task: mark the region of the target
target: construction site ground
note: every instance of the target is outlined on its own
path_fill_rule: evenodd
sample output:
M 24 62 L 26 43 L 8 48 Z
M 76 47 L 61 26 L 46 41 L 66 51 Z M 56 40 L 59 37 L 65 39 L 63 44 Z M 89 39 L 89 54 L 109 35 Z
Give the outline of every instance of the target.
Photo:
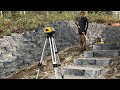
M 119 57 L 113 58 L 112 61 L 111 65 L 109 67 L 105 67 L 109 69 L 109 71 L 104 74 L 99 76 L 100 78 L 105 79 L 120 79 L 120 55 Z
M 60 60 L 61 64 L 61 66 L 64 66 L 73 64 L 73 59 L 79 57 L 83 57 L 83 52 L 80 52 L 80 49 L 78 44 L 77 46 L 71 47 L 66 48 L 60 52 L 59 53 Z M 12 76 L 7 79 L 35 79 L 37 73 L 36 72 L 37 65 L 36 63 L 28 67 L 21 70 L 19 70 Z M 112 64 L 108 67 L 105 68 L 110 68 L 110 70 L 106 73 L 105 74 L 100 76 L 101 79 L 116 79 L 120 78 L 120 57 L 116 57 L 118 58 L 114 58 Z M 51 56 L 47 56 L 49 57 L 45 58 L 43 64 L 39 75 L 39 79 L 46 79 L 49 77 L 47 76 L 54 75 L 53 65 L 52 63 Z M 87 48 L 87 50 L 92 50 L 92 47 L 88 45 Z

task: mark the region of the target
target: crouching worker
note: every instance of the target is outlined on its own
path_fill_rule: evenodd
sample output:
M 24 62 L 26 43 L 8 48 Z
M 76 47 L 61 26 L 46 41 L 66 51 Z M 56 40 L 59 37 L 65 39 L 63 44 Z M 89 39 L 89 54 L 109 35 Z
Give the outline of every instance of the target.
M 78 29 L 78 33 L 80 36 L 80 51 L 82 51 L 86 50 L 86 40 L 85 36 L 87 32 L 88 26 L 88 20 L 85 16 L 85 12 L 81 11 L 80 14 L 80 18 L 77 18 L 75 22 L 76 26 L 77 24 Z

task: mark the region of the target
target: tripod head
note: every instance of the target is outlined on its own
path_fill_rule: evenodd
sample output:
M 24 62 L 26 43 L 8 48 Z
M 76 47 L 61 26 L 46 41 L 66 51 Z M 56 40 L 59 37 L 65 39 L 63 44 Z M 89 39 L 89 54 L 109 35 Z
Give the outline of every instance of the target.
M 55 34 L 55 29 L 52 27 L 45 27 L 44 29 L 44 33 L 47 34 L 47 37 L 53 37 L 54 32 Z
M 45 35 L 46 34 L 55 33 L 55 29 L 52 27 L 45 27 L 44 30 Z

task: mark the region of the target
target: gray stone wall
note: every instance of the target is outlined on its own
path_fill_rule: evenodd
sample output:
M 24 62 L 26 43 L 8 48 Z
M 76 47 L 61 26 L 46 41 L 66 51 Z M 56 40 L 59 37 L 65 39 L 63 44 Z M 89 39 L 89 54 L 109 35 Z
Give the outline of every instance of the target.
M 18 34 L 14 33 L 10 36 L 4 36 L 4 37 L 0 39 L 0 78 L 3 78 L 10 75 L 14 74 L 17 69 L 25 68 L 26 67 L 34 63 L 36 63 L 40 60 L 43 47 L 45 40 L 46 35 L 43 33 L 43 29 L 41 27 L 37 27 L 36 32 L 32 31 L 23 33 L 24 34 Z M 58 52 L 62 50 L 67 47 L 71 47 L 74 45 L 80 44 L 79 43 L 79 36 L 77 33 L 77 28 L 73 21 L 69 21 L 66 20 L 62 21 L 57 21 L 52 24 L 53 27 L 55 28 L 56 32 L 54 35 L 56 41 L 57 49 L 58 47 Z M 97 38 L 99 36 L 103 38 L 106 42 L 120 42 L 120 32 L 119 27 L 110 27 L 101 24 L 91 23 L 90 22 L 88 31 L 87 36 L 89 40 L 86 42 L 93 44 L 96 37 Z M 45 56 L 46 56 L 50 55 L 49 42 L 45 51 Z
M 95 43 L 95 39 L 98 37 L 104 38 L 102 39 L 107 43 L 119 43 L 120 41 L 120 27 L 118 26 L 110 26 L 102 24 L 90 23 L 89 26 L 87 36 L 89 40 L 87 41 L 91 44 L 94 44 Z
M 14 74 L 17 69 L 19 69 L 24 68 L 34 63 L 36 63 L 40 60 L 42 51 L 46 36 L 43 32 L 43 29 L 40 27 L 39 26 L 36 30 L 37 32 L 32 31 L 23 33 L 24 34 L 18 34 L 14 33 L 10 36 L 4 36 L 4 37 L 0 39 L 0 78 L 1 78 Z M 78 37 L 76 35 L 76 31 L 74 29 L 75 26 L 72 24 L 70 24 L 74 22 L 70 22 L 66 20 L 64 21 L 57 21 L 53 24 L 51 25 L 55 28 L 56 32 L 54 35 L 56 42 L 56 46 L 57 44 L 58 51 L 60 51 L 67 47 L 70 47 L 74 45 L 78 44 Z M 50 52 L 49 43 L 47 43 L 47 47 L 45 51 L 45 56 L 51 55 L 50 54 Z

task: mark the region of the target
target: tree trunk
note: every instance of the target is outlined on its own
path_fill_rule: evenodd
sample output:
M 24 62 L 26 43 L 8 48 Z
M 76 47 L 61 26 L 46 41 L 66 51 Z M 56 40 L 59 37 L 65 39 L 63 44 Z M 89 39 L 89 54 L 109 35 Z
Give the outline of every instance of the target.
M 26 11 L 23 11 L 24 15 L 26 15 Z
M 3 17 L 3 13 L 4 12 L 0 11 L 1 17 Z

